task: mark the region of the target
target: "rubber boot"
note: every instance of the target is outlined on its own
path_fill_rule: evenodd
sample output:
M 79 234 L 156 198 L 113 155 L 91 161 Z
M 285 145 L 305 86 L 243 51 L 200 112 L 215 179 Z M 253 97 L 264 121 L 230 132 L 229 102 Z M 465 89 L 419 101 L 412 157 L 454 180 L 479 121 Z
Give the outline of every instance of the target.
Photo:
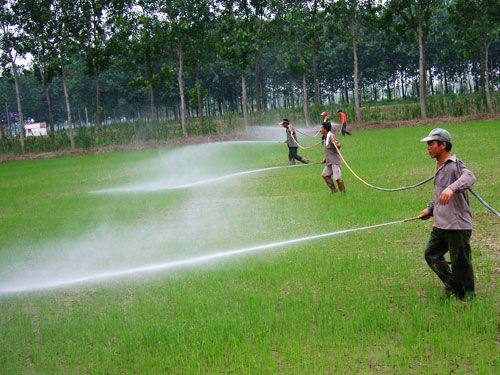
M 302 163 L 307 164 L 310 162 L 307 158 L 303 157 L 301 157 L 300 160 Z
M 324 179 L 326 183 L 330 189 L 330 194 L 336 193 L 337 191 L 336 187 L 335 186 L 334 182 L 330 176 L 322 176 Z
M 345 188 L 345 187 L 344 183 L 342 179 L 338 179 L 340 180 L 337 180 L 337 182 L 340 192 L 345 193 L 346 193 Z

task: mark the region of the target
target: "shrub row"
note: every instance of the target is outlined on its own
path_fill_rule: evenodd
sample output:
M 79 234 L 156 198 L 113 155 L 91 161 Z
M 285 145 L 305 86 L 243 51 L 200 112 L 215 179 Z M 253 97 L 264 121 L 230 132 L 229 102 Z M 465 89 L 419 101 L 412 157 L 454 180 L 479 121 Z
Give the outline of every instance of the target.
M 87 149 L 101 146 L 137 144 L 170 140 L 182 137 L 182 129 L 180 124 L 173 120 L 162 120 L 156 121 L 139 120 L 115 123 L 104 126 L 99 130 L 94 126 L 78 126 L 74 128 L 74 140 L 76 148 Z M 198 119 L 191 119 L 187 122 L 186 129 L 190 136 L 224 134 L 234 131 L 240 125 L 240 121 L 235 116 L 224 116 L 219 118 L 205 117 L 203 127 Z M 25 152 L 30 153 L 39 153 L 63 150 L 71 147 L 67 129 L 63 130 L 56 130 L 53 136 L 25 137 Z M 0 139 L 0 154 L 19 154 L 21 151 L 18 137 Z
M 115 123 L 104 126 L 99 130 L 94 126 L 79 126 L 74 129 L 75 148 L 89 149 L 101 146 L 137 144 L 170 140 L 182 137 L 182 131 L 179 120 L 168 119 L 159 121 L 141 120 Z M 427 97 L 427 113 L 429 117 L 442 117 L 449 116 L 453 117 L 483 113 L 487 112 L 486 102 L 480 92 L 466 95 L 453 94 L 445 95 L 435 95 Z M 361 109 L 363 122 L 401 121 L 420 118 L 420 105 L 417 98 L 408 98 L 404 100 L 390 101 L 364 102 Z M 202 126 L 198 118 L 190 118 L 187 122 L 187 131 L 190 136 L 226 134 L 242 127 L 241 114 L 229 114 L 224 116 L 214 117 L 205 117 Z M 64 150 L 70 147 L 67 130 L 57 130 L 53 136 L 35 137 L 25 138 L 25 150 L 29 153 L 38 153 Z M 283 117 L 288 117 L 295 125 L 304 123 L 303 107 L 298 105 L 292 108 L 271 110 L 260 114 L 250 113 L 249 118 L 250 124 L 278 124 Z M 311 122 L 320 124 L 320 113 L 327 109 L 331 113 L 330 118 L 337 121 L 336 110 L 342 108 L 347 115 L 350 122 L 354 122 L 355 112 L 353 103 L 345 104 L 311 105 L 309 109 Z M 0 142 L 0 154 L 20 154 L 20 147 L 18 138 L 2 138 Z M 492 92 L 492 101 L 495 112 L 500 112 L 500 92 Z

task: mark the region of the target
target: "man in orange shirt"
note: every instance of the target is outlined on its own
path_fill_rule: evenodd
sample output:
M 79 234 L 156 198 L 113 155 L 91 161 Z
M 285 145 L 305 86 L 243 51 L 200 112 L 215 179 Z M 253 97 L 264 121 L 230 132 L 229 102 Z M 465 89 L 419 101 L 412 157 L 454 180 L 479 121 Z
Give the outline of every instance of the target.
M 338 112 L 340 116 L 340 121 L 342 126 L 341 131 L 342 136 L 345 136 L 345 134 L 351 135 L 351 133 L 350 132 L 346 130 L 347 124 L 347 120 L 346 116 L 343 112 L 342 110 L 338 110 Z

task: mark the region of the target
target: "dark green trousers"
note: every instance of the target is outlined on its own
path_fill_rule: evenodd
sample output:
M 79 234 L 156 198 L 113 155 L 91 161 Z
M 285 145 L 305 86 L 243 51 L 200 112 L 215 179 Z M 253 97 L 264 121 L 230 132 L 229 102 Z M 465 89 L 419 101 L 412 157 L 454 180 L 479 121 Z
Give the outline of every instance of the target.
M 445 230 L 433 227 L 429 240 L 425 250 L 425 258 L 430 267 L 438 276 L 445 285 L 448 290 L 452 290 L 460 298 L 464 297 L 466 293 L 470 293 L 474 292 L 474 277 L 471 256 L 470 239 L 472 230 Z M 448 251 L 450 252 L 451 264 L 451 271 L 447 262 L 445 261 L 444 256 Z

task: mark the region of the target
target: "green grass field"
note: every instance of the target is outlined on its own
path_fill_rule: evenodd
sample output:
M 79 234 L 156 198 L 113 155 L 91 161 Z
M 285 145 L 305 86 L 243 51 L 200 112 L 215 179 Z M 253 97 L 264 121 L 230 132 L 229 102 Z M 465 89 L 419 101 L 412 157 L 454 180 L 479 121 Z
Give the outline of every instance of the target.
M 179 189 L 172 187 L 243 171 L 287 164 L 287 150 L 282 142 L 195 145 L 179 148 L 117 152 L 0 164 L 0 374 L 166 374 L 268 374 L 353 373 L 374 374 L 498 374 L 500 370 L 499 340 L 500 284 L 500 220 L 471 197 L 474 226 L 472 241 L 477 296 L 464 305 L 447 294 L 422 257 L 432 225 L 431 221 L 411 221 L 177 267 L 128 274 L 129 270 L 325 233 L 395 221 L 416 216 L 433 197 L 433 183 L 409 190 L 389 193 L 367 188 L 343 167 L 347 195 L 330 195 L 321 175 L 322 165 L 276 169 Z M 392 188 L 411 185 L 432 175 L 434 164 L 420 140 L 435 126 L 358 131 L 351 137 L 341 138 L 343 155 L 357 174 L 373 185 Z M 500 120 L 444 125 L 452 133 L 453 151 L 478 177 L 473 189 L 498 210 L 500 206 Z M 298 152 L 316 162 L 323 158 L 322 148 Z M 53 283 L 67 283 L 57 288 L 29 290 Z M 74 280 L 98 275 L 103 278 L 73 284 Z M 18 293 L 6 293 L 7 288 L 27 288 Z M 125 187 L 129 191 L 95 191 Z M 300 137 L 305 146 L 316 140 Z

